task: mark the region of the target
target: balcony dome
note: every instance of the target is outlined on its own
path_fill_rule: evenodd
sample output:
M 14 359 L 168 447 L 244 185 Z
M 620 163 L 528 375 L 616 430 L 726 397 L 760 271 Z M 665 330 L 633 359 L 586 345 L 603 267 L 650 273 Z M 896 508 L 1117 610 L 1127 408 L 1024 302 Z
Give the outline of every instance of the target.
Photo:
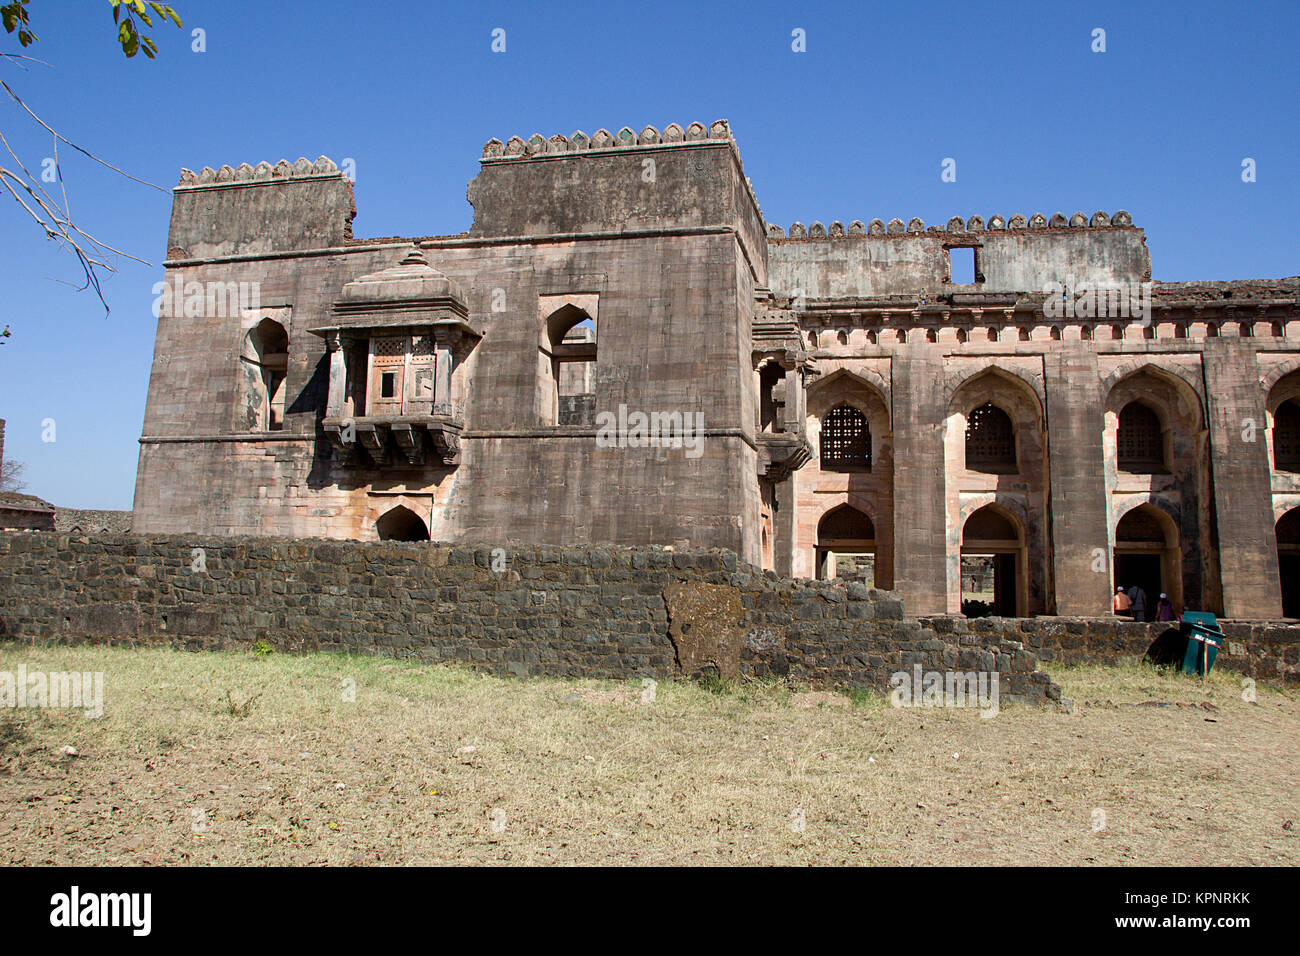
M 407 307 L 421 305 L 449 307 L 462 315 L 468 314 L 465 297 L 457 285 L 443 273 L 429 265 L 418 245 L 410 251 L 397 266 L 361 276 L 347 283 L 343 288 L 335 306 L 338 311 L 350 312 L 400 304 Z

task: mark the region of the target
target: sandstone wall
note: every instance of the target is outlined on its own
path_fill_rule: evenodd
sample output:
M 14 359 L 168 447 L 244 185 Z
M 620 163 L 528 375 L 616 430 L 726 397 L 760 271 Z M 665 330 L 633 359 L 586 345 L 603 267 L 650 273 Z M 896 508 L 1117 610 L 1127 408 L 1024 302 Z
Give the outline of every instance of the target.
M 275 309 L 290 336 L 284 431 L 251 434 L 234 428 L 239 350 L 249 319 L 163 312 L 160 317 L 137 475 L 133 529 L 143 533 L 373 537 L 375 518 L 398 502 L 422 516 L 435 539 L 481 541 L 494 544 L 601 541 L 726 547 L 757 559 L 755 524 L 736 519 L 756 502 L 752 397 L 736 383 L 748 373 L 749 318 L 740 311 L 737 284 L 748 272 L 732 235 L 727 233 L 612 239 L 591 236 L 583 242 L 498 244 L 453 239 L 426 242 L 426 256 L 468 292 L 471 320 L 485 335 L 453 378 L 453 398 L 463 409 L 466 427 L 459 467 L 341 465 L 331 460 L 319 423 L 325 411 L 328 365 L 324 340 L 306 331 L 309 320 L 327 313 L 345 282 L 398 262 L 410 244 L 357 247 L 311 257 L 169 264 L 167 282 L 257 282 L 263 309 Z M 703 455 L 689 458 L 679 449 L 599 448 L 595 429 L 542 426 L 536 413 L 539 297 L 583 292 L 599 297 L 598 360 L 593 373 L 596 411 L 637 410 L 704 415 Z

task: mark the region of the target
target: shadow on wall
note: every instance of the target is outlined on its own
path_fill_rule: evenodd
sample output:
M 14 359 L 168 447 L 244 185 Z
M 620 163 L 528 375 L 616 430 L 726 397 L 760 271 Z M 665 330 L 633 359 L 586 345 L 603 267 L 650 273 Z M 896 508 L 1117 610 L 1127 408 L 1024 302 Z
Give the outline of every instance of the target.
M 1189 639 L 1180 629 L 1171 627 L 1159 635 L 1151 644 L 1145 656 L 1146 661 L 1157 666 L 1174 666 L 1181 665 L 1186 651 L 1186 646 Z

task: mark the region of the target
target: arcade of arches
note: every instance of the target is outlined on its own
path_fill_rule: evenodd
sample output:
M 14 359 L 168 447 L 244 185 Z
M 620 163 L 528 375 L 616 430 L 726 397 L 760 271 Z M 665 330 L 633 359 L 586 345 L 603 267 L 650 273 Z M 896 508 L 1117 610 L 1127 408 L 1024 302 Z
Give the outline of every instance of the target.
M 1241 448 L 1221 449 L 1237 432 L 1216 433 L 1207 414 L 1205 384 L 1175 362 L 1116 361 L 1091 374 L 1102 386 L 1092 411 L 1077 400 L 1057 401 L 1039 362 L 1008 360 L 930 379 L 925 409 L 910 408 L 907 432 L 898 420 L 906 390 L 928 387 L 868 360 L 834 362 L 807 387 L 807 430 L 812 458 L 791 476 L 794 513 L 789 572 L 802 577 L 850 579 L 901 591 L 910 613 L 1019 616 L 1108 614 L 1115 587 L 1143 589 L 1149 620 L 1162 593 L 1178 609 L 1207 609 L 1229 618 L 1300 617 L 1300 368 L 1278 378 L 1267 393 L 1264 435 L 1251 452 L 1267 453 L 1275 515 L 1266 528 L 1248 526 L 1255 512 L 1247 512 L 1239 533 L 1225 534 L 1243 504 L 1236 485 L 1224 485 L 1240 467 Z M 765 524 L 764 563 L 779 569 L 780 543 Z M 1233 569 L 1252 568 L 1253 579 L 1232 579 Z

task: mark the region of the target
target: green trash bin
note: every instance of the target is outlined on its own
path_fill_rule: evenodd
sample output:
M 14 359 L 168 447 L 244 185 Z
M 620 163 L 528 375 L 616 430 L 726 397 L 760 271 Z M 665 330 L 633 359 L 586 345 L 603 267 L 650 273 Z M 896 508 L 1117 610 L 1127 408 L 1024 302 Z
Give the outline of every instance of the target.
M 1183 673 L 1207 675 L 1212 668 L 1218 652 L 1227 636 L 1218 628 L 1216 616 L 1210 612 L 1187 611 L 1183 613 L 1182 628 L 1188 639 L 1182 667 Z

